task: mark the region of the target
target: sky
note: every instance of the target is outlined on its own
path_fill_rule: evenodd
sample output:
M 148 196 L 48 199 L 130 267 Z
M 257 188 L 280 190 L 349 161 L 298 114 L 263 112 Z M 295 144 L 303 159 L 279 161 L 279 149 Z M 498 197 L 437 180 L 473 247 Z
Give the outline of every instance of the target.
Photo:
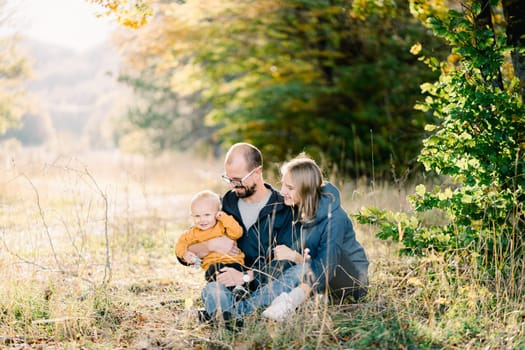
M 97 18 L 95 15 L 97 8 L 83 0 L 8 0 L 8 6 L 14 10 L 11 27 L 23 35 L 47 43 L 55 44 L 79 51 L 88 49 L 107 40 L 114 25 L 106 18 Z

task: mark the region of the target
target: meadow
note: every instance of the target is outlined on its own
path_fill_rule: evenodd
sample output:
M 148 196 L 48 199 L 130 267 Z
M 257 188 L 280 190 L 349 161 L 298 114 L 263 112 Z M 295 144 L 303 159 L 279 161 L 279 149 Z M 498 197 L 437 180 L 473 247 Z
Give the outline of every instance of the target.
M 360 303 L 328 304 L 322 296 L 311 298 L 288 323 L 275 323 L 254 315 L 247 318 L 243 328 L 237 332 L 197 322 L 196 310 L 202 306 L 199 293 L 204 283 L 203 272 L 180 265 L 174 254 L 174 244 L 179 234 L 189 227 L 188 203 L 193 193 L 206 187 L 221 193 L 228 189 L 220 179 L 222 161 L 213 158 L 171 153 L 155 157 L 121 154 L 117 152 L 80 152 L 75 157 L 39 149 L 18 149 L 1 153 L 0 164 L 0 347 L 15 349 L 39 348 L 44 349 L 525 349 L 525 306 L 523 301 L 505 298 L 505 291 L 492 289 L 481 278 L 475 263 L 467 265 L 433 253 L 421 258 L 400 256 L 397 243 L 375 238 L 376 227 L 355 223 L 357 238 L 364 245 L 370 260 L 370 287 L 368 296 Z M 329 178 L 341 188 L 344 206 L 350 215 L 369 205 L 401 211 L 411 210 L 405 198 L 415 187 L 408 183 L 366 183 L 341 179 L 332 173 Z M 268 175 L 266 180 L 278 186 L 276 178 Z

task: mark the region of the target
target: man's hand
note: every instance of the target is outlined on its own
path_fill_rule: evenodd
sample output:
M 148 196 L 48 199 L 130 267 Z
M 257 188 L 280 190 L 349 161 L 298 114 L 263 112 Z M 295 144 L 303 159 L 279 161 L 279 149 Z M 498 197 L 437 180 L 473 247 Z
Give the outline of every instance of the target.
M 217 275 L 216 281 L 221 284 L 225 285 L 226 287 L 230 287 L 244 284 L 243 276 L 243 272 L 242 272 L 230 267 L 225 267 L 220 270 L 220 274 Z
M 235 241 L 225 236 L 222 237 L 214 238 L 204 242 L 194 244 L 188 247 L 188 251 L 193 253 L 201 259 L 208 255 L 211 252 L 215 252 L 229 255 L 233 256 L 237 255 L 240 251 Z
M 210 251 L 229 255 L 233 256 L 237 255 L 240 251 L 238 247 L 236 242 L 228 237 L 222 236 L 223 237 L 218 237 L 207 241 L 208 249 Z

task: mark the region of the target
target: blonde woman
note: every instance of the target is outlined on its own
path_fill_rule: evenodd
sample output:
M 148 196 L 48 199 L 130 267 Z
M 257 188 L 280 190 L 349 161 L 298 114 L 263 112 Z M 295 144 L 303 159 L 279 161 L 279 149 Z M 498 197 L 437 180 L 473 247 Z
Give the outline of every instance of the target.
M 265 317 L 279 321 L 286 320 L 311 292 L 321 293 L 326 291 L 332 296 L 339 299 L 350 296 L 357 300 L 366 294 L 368 282 L 368 259 L 362 246 L 356 239 L 352 223 L 348 215 L 341 206 L 339 190 L 332 184 L 323 180 L 322 172 L 315 161 L 302 154 L 281 167 L 282 179 L 281 191 L 286 205 L 293 207 L 297 219 L 294 223 L 294 228 L 299 234 L 300 239 L 296 241 L 293 249 L 281 244 L 273 249 L 277 260 L 290 260 L 299 264 L 290 268 L 285 275 L 294 276 L 301 270 L 302 279 L 297 287 L 288 292 L 281 293 L 263 313 Z M 289 280 L 287 285 L 294 285 Z

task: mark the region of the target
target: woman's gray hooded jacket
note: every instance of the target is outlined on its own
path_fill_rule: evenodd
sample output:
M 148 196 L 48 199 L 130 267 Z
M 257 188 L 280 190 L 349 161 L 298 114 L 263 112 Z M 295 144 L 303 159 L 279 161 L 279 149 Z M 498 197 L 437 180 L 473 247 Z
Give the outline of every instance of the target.
M 309 248 L 311 257 L 310 264 L 312 273 L 309 274 L 309 282 L 314 284 L 314 289 L 320 292 L 324 291 L 328 282 L 329 290 L 338 297 L 344 297 L 351 294 L 356 300 L 366 294 L 368 283 L 368 259 L 362 246 L 356 239 L 352 223 L 348 215 L 341 206 L 339 189 L 327 182 L 322 185 L 319 204 L 316 216 L 313 220 L 302 223 L 296 223 L 300 233 L 300 239 L 297 243 L 296 249 L 301 252 L 305 248 Z

